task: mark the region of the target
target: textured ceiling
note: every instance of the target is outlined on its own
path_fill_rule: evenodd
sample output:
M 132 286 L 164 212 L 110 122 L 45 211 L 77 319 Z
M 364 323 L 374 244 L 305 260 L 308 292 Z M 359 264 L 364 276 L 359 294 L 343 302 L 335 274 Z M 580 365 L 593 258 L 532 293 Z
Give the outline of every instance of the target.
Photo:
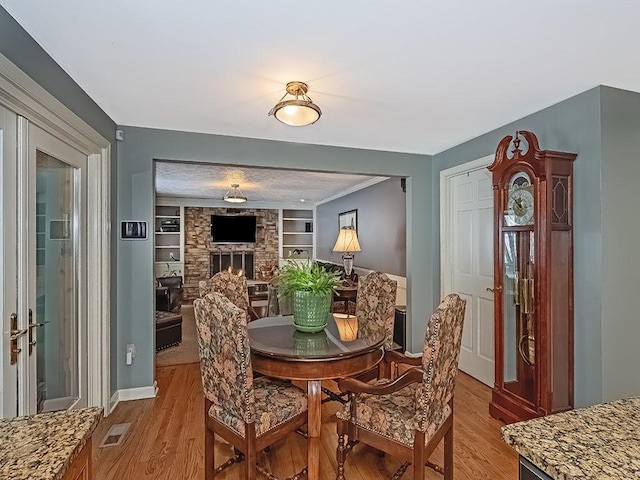
M 0 0 L 1 4 L 118 124 L 328 145 L 433 154 L 601 84 L 640 91 L 640 64 L 637 49 L 640 44 L 640 0 L 539 0 L 535 2 L 515 2 L 511 0 L 459 1 L 408 0 L 396 3 L 388 0 L 328 0 L 306 3 L 279 0 L 215 1 L 118 0 L 102 1 L 60 0 Z M 311 96 L 325 113 L 315 125 L 299 128 L 287 127 L 266 114 L 284 93 L 285 83 L 294 80 L 307 81 Z
M 221 200 L 226 192 L 231 189 L 231 184 L 237 183 L 249 202 L 294 203 L 304 201 L 312 204 L 357 188 L 358 185 L 367 184 L 378 177 L 347 174 L 336 174 L 320 172 L 301 171 L 208 165 L 193 163 L 155 161 L 156 178 L 155 182 L 156 194 L 160 196 L 196 198 Z

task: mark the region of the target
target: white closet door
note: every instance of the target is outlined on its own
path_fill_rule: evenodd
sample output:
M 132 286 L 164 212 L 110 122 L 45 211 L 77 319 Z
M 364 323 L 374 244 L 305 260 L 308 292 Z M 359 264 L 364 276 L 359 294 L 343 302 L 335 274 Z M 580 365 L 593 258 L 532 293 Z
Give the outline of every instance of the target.
M 485 168 L 458 175 L 453 178 L 452 218 L 453 264 L 453 291 L 458 293 L 467 301 L 460 359 L 460 369 L 491 387 L 494 383 L 494 344 L 493 273 L 493 195 L 490 172 Z

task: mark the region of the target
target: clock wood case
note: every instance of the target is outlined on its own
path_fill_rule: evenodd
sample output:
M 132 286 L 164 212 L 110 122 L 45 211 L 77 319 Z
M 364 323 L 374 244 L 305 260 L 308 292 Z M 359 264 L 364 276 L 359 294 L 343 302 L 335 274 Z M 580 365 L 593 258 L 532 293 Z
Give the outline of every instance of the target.
M 494 194 L 494 309 L 495 331 L 495 382 L 489 407 L 490 414 L 509 423 L 567 410 L 573 408 L 573 276 L 572 171 L 576 154 L 539 149 L 537 137 L 529 131 L 517 131 L 515 137 L 507 136 L 500 141 L 493 164 L 488 167 L 492 174 Z

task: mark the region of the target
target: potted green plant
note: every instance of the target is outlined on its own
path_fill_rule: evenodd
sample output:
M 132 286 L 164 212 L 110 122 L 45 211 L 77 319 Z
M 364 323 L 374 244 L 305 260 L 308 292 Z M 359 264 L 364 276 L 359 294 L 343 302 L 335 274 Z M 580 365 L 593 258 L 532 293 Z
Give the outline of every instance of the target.
M 292 298 L 294 322 L 295 328 L 303 332 L 319 332 L 325 328 L 329 314 L 334 290 L 340 283 L 339 274 L 329 271 L 312 261 L 302 261 L 290 259 L 277 273 L 277 288 L 281 295 Z

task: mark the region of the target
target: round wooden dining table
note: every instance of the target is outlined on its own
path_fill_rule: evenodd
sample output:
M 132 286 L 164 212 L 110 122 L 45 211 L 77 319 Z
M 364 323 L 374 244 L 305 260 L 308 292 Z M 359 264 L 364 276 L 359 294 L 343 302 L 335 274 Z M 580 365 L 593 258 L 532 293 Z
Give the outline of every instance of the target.
M 380 362 L 384 354 L 383 345 L 385 338 L 384 332 L 374 332 L 365 337 L 362 332 L 357 336 L 352 329 L 341 332 L 332 315 L 327 318 L 327 326 L 321 332 L 307 333 L 296 330 L 291 316 L 264 317 L 248 323 L 252 365 L 253 370 L 268 376 L 291 380 L 306 381 L 308 398 L 308 480 L 319 480 L 321 416 L 321 381 L 353 376 L 369 370 Z

